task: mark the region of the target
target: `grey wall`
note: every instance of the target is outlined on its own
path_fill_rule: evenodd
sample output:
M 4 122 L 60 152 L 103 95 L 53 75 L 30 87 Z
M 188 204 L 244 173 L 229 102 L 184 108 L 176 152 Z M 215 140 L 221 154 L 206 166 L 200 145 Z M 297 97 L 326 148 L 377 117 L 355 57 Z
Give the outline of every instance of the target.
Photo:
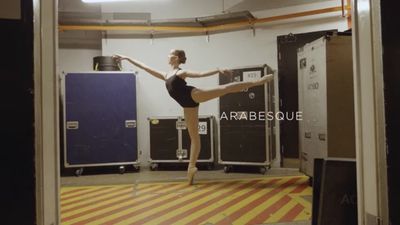
M 197 71 L 206 71 L 217 67 L 224 68 L 233 68 L 263 64 L 269 64 L 272 68 L 277 69 L 277 52 L 276 37 L 283 34 L 308 32 L 329 29 L 336 29 L 343 30 L 347 29 L 347 25 L 346 20 L 341 18 L 333 20 L 324 20 L 303 22 L 300 24 L 295 24 L 265 27 L 257 29 L 255 37 L 250 29 L 249 30 L 212 35 L 208 43 L 205 36 L 187 37 L 156 39 L 152 42 L 148 39 L 111 39 L 103 40 L 103 55 L 111 55 L 115 53 L 123 54 L 141 61 L 161 71 L 168 71 L 167 56 L 171 48 L 185 49 L 188 58 L 187 63 L 181 66 L 185 69 Z M 149 158 L 149 147 L 150 149 L 148 117 L 171 116 L 183 115 L 182 108 L 169 97 L 163 82 L 140 70 L 126 63 L 123 63 L 124 70 L 130 70 L 139 72 L 137 79 L 138 119 L 138 130 L 139 148 L 142 152 L 140 159 L 143 165 L 146 165 Z M 193 85 L 199 88 L 210 88 L 218 86 L 217 76 L 198 79 L 188 79 L 188 84 Z M 201 104 L 199 111 L 199 115 L 213 115 L 218 117 L 218 99 Z
M 277 36 L 292 33 L 300 33 L 330 29 L 347 30 L 347 19 L 341 17 L 340 12 L 295 19 L 290 22 L 285 21 L 272 23 L 257 27 L 255 37 L 252 30 L 248 30 L 211 35 L 209 43 L 206 36 L 183 37 L 150 39 L 132 38 L 117 39 L 113 38 L 103 39 L 102 44 L 102 55 L 111 55 L 117 53 L 126 55 L 144 62 L 150 66 L 162 71 L 168 71 L 167 56 L 170 50 L 174 48 L 186 50 L 188 61 L 182 67 L 187 70 L 202 71 L 218 68 L 233 68 L 263 64 L 267 64 L 277 70 L 277 47 L 276 40 Z M 149 128 L 147 118 L 150 117 L 183 115 L 182 109 L 168 95 L 163 82 L 124 62 L 123 69 L 129 71 L 138 71 L 137 84 L 138 114 L 138 131 L 139 149 L 143 152 L 139 158 L 142 164 L 146 167 L 149 157 Z M 152 12 L 152 19 L 188 18 L 205 15 L 221 14 L 222 6 L 220 1 L 209 0 L 205 1 L 179 0 L 172 3 L 151 1 L 158 4 L 145 4 L 145 2 L 138 2 L 130 5 L 126 3 L 112 4 L 102 4 L 102 12 Z M 91 70 L 91 57 L 98 55 L 98 51 L 84 50 L 60 49 L 59 69 L 66 72 Z M 257 11 L 253 13 L 259 18 L 266 17 L 335 6 L 340 4 L 336 1 L 325 1 L 320 3 Z M 200 79 L 187 79 L 188 83 L 200 88 L 212 88 L 218 85 L 218 77 L 208 77 Z M 218 116 L 218 100 L 212 100 L 200 106 L 200 115 L 211 115 Z M 233 6 L 240 1 L 226 1 L 226 7 Z
M 61 73 L 63 72 L 67 73 L 70 72 L 91 71 L 92 69 L 93 61 L 93 57 L 101 55 L 102 53 L 100 49 L 60 49 L 58 50 L 59 58 L 59 70 Z

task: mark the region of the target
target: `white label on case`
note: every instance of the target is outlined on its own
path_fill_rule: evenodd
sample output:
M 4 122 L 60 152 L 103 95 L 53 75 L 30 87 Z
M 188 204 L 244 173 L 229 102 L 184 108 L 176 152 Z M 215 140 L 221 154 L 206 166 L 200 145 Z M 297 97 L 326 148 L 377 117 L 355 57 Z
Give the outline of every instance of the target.
M 261 71 L 246 71 L 248 72 L 243 72 L 243 80 L 244 82 L 255 81 L 261 78 Z
M 184 129 L 186 129 L 186 125 L 185 121 L 176 121 L 176 129 L 186 130 Z
M 198 129 L 199 134 L 202 135 L 207 135 L 207 122 L 199 122 Z

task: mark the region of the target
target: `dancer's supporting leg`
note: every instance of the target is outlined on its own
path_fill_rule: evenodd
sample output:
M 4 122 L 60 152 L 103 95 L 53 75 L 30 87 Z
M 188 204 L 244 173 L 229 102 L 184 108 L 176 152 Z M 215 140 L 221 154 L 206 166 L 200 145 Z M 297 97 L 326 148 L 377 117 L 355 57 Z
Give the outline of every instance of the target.
M 200 136 L 198 132 L 198 107 L 193 107 L 195 108 L 184 108 L 184 115 L 186 124 L 189 134 L 191 142 L 190 147 L 190 160 L 188 168 L 188 180 L 189 184 L 193 184 L 193 178 L 195 173 L 197 172 L 196 163 L 199 156 L 200 151 L 201 147 Z

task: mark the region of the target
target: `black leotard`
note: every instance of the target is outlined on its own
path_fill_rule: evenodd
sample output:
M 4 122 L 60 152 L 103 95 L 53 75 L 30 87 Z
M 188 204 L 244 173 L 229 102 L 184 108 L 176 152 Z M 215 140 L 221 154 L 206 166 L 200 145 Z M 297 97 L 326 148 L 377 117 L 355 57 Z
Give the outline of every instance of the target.
M 178 69 L 177 72 L 166 80 L 166 87 L 170 96 L 174 99 L 183 107 L 196 107 L 200 105 L 196 102 L 192 99 L 191 95 L 191 91 L 196 87 L 190 86 L 188 86 L 185 80 L 176 75 L 176 74 L 180 69 Z

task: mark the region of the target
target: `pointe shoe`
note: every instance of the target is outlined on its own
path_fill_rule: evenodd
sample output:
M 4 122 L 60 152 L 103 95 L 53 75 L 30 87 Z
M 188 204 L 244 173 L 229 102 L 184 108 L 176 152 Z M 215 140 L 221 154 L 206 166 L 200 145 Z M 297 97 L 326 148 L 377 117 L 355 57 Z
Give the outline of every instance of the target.
M 262 83 L 268 82 L 273 80 L 274 78 L 274 74 L 268 74 L 264 76 L 260 79 Z
M 187 173 L 188 179 L 188 181 L 189 185 L 193 185 L 193 181 L 195 173 L 199 170 L 195 167 L 192 167 L 188 169 L 188 175 Z

